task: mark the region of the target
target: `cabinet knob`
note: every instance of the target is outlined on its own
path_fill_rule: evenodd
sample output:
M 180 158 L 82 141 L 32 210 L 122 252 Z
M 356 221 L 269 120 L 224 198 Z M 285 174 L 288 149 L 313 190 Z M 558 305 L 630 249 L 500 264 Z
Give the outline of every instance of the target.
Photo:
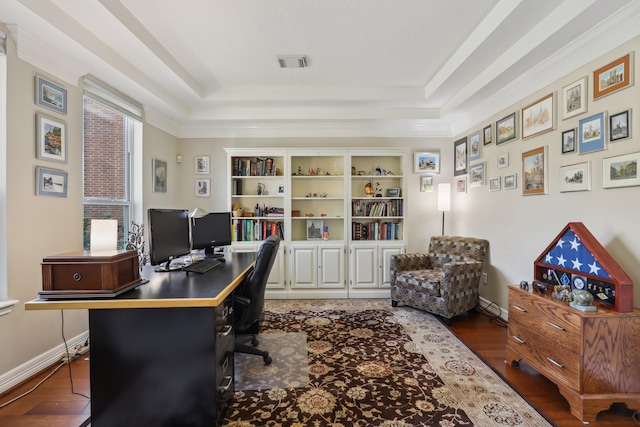
M 77 282 L 81 280 L 82 280 L 82 275 L 79 273 L 77 272 L 73 274 L 73 280 Z

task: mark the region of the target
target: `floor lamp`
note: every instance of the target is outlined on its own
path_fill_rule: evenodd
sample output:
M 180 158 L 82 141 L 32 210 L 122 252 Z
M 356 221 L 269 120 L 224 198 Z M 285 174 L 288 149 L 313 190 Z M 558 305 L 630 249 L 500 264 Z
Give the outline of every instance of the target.
M 451 199 L 450 195 L 451 185 L 448 183 L 439 183 L 438 186 L 438 204 L 437 209 L 442 212 L 442 234 L 444 237 L 444 230 L 445 212 L 450 210 L 450 199 Z

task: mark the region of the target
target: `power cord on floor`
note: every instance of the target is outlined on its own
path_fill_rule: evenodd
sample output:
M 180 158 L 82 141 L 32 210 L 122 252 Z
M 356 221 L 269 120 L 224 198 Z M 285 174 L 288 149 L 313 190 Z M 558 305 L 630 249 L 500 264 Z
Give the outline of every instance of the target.
M 501 309 L 496 303 L 492 302 L 484 306 L 483 306 L 481 301 L 476 307 L 477 311 L 478 311 L 482 314 L 487 316 L 491 322 L 495 323 L 503 327 L 507 327 L 508 325 L 506 321 L 500 317 Z M 492 306 L 496 308 L 496 310 L 491 310 Z
M 29 394 L 35 390 L 49 378 L 59 370 L 59 369 L 66 363 L 62 362 L 60 364 L 53 369 L 50 373 L 31 389 L 16 397 L 4 403 L 0 404 L 0 408 L 2 408 L 12 403 Z
M 66 364 L 68 365 L 68 369 L 71 388 L 71 393 L 82 396 L 90 400 L 90 397 L 84 394 L 75 391 L 74 386 L 71 368 L 71 364 L 72 358 Z M 64 333 L 64 311 L 60 309 L 61 313 L 61 324 L 62 322 L 61 331 L 61 335 L 64 343 L 66 354 L 70 355 L 69 349 L 67 343 Z

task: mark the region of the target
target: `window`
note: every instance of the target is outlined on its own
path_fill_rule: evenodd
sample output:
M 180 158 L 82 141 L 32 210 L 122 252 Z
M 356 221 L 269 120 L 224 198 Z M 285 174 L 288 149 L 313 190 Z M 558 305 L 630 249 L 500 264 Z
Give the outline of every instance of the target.
M 92 80 L 85 79 L 84 84 L 83 174 L 83 242 L 85 250 L 90 248 L 90 224 L 92 219 L 116 219 L 118 223 L 118 249 L 124 249 L 127 241 L 129 227 L 133 218 L 134 204 L 132 178 L 132 170 L 136 141 L 142 141 L 141 108 L 124 99 Z
M 18 301 L 8 301 L 7 268 L 7 227 L 6 194 L 7 178 L 6 174 L 7 134 L 7 110 L 6 106 L 7 94 L 7 59 L 5 53 L 6 34 L 0 30 L 0 316 L 9 313 L 13 304 Z

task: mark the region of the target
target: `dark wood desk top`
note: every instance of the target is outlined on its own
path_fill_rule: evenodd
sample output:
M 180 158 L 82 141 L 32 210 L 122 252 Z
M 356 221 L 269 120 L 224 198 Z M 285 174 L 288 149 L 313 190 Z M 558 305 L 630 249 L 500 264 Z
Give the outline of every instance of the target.
M 220 305 L 224 300 L 242 281 L 251 269 L 255 260 L 255 252 L 227 254 L 227 261 L 222 265 L 204 274 L 192 273 L 187 273 L 183 271 L 165 272 L 154 272 L 151 266 L 145 266 L 141 276 L 150 281 L 145 283 L 114 298 L 96 299 L 48 300 L 39 298 L 25 303 L 25 310 L 82 309 L 141 308 L 194 307 L 214 307 Z

